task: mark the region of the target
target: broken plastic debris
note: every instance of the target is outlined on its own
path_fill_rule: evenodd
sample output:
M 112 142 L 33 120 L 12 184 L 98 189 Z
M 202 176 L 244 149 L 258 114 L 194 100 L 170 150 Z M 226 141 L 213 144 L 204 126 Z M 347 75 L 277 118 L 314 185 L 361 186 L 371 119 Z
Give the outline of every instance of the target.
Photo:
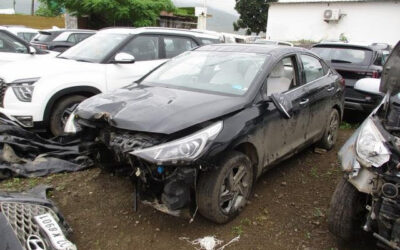
M 196 239 L 192 241 L 188 240 L 190 239 L 186 237 L 181 237 L 178 239 L 186 241 L 195 247 L 195 249 L 202 250 L 200 249 L 209 250 L 221 250 L 235 242 L 239 241 L 240 237 L 241 236 L 238 236 L 234 238 L 226 244 L 222 245 L 224 241 L 218 239 L 214 236 L 207 236 L 205 237 Z M 222 246 L 218 248 L 216 247 L 220 246 L 221 244 Z

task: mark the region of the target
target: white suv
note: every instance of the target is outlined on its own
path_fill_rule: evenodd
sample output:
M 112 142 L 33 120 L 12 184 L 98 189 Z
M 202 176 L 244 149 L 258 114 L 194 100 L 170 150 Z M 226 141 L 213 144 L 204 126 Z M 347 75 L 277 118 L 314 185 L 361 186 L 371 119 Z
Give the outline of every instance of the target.
M 111 28 L 100 31 L 95 35 L 87 39 L 56 57 L 43 60 L 10 63 L 0 68 L 0 112 L 12 120 L 27 128 L 44 129 L 49 130 L 54 135 L 62 135 L 64 125 L 69 115 L 80 102 L 89 97 L 100 93 L 123 87 L 130 84 L 167 60 L 183 52 L 205 44 L 218 43 L 220 39 L 216 36 L 181 30 L 160 28 Z

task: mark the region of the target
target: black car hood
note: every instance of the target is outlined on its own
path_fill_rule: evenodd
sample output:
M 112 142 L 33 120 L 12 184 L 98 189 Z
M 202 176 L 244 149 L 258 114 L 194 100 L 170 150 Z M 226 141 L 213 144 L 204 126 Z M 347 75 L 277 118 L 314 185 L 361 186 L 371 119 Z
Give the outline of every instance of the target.
M 79 105 L 76 113 L 78 117 L 87 120 L 105 120 L 114 127 L 127 130 L 166 134 L 170 134 L 192 126 L 224 115 L 238 110 L 244 107 L 246 103 L 246 98 L 184 90 L 161 87 L 138 85 L 136 86 L 117 90 L 107 94 L 103 94 L 87 99 Z
M 380 89 L 382 93 L 396 94 L 400 92 L 400 43 L 399 41 L 388 58 L 383 68 L 383 72 L 381 80 Z

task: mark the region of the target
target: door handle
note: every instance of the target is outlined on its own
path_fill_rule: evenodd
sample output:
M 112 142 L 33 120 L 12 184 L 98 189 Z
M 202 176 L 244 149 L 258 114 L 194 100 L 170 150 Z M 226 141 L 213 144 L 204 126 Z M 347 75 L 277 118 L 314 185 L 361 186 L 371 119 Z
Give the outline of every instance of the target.
M 302 105 L 304 105 L 308 103 L 309 101 L 309 99 L 302 99 L 299 104 Z
M 328 90 L 326 91 L 330 92 L 334 90 L 336 88 L 333 86 L 326 89 Z

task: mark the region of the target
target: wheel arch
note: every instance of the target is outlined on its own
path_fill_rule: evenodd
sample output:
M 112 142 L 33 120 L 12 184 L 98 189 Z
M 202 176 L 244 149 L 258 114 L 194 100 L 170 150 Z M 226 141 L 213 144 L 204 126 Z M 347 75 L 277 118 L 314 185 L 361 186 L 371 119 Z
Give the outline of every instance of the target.
M 94 87 L 88 86 L 75 86 L 77 87 L 72 87 L 60 90 L 51 97 L 47 103 L 44 113 L 43 118 L 44 123 L 47 125 L 52 111 L 54 107 L 58 100 L 67 96 L 74 95 L 82 95 L 88 97 L 90 97 L 101 93 L 102 92 L 98 89 Z
M 332 108 L 332 109 L 336 109 L 338 111 L 340 119 L 340 123 L 342 121 L 343 117 L 343 113 L 341 107 L 337 104 L 335 104 Z
M 233 149 L 242 153 L 246 155 L 250 160 L 252 164 L 253 174 L 253 178 L 256 179 L 258 175 L 259 171 L 259 156 L 256 147 L 253 143 L 247 141 L 237 144 Z

